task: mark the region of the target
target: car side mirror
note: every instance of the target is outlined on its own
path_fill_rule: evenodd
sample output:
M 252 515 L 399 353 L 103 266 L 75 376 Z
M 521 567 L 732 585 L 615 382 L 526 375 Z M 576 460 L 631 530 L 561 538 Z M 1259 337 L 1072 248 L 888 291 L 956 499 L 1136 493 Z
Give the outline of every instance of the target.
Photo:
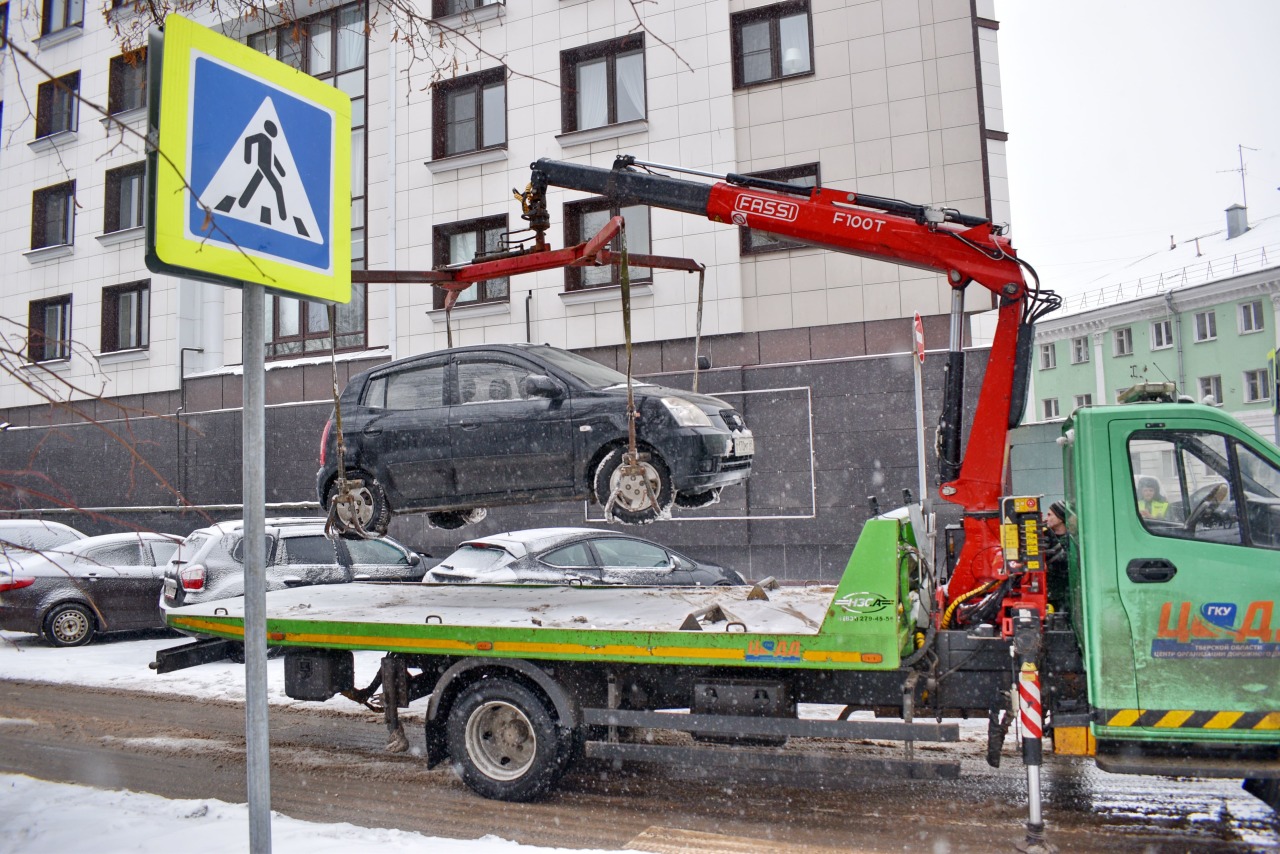
M 538 397 L 550 399 L 559 399 L 563 394 L 563 390 L 557 382 L 547 375 L 528 375 L 521 382 L 522 392 L 525 398 Z
M 282 580 L 286 587 L 291 588 L 307 585 L 306 584 L 305 580 L 297 576 L 286 576 Z
M 697 362 L 697 366 L 699 370 L 709 370 L 713 367 L 711 356 L 708 354 L 701 354 L 701 353 L 696 356 Z
M 409 552 L 409 566 L 419 566 L 422 562 L 422 557 L 418 553 L 414 552 Z

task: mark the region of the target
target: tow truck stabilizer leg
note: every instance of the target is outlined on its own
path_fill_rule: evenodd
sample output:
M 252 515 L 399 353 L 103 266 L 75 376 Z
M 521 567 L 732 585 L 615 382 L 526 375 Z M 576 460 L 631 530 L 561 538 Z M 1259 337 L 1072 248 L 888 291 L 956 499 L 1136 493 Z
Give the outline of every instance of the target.
M 1032 854 L 1056 854 L 1057 848 L 1045 840 L 1041 804 L 1041 781 L 1043 726 L 1043 718 L 1038 661 L 1042 638 L 1042 630 L 1039 615 L 1030 609 L 1017 612 L 1013 651 L 1018 663 L 1018 688 L 1023 760 L 1027 772 L 1028 792 L 1028 816 L 1025 842 L 1016 846 L 1018 850 Z

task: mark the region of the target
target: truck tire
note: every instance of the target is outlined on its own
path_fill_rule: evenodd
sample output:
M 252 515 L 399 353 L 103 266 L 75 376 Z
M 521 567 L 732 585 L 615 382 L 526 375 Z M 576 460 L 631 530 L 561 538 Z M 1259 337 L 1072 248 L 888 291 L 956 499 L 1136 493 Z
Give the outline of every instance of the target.
M 624 475 L 622 471 L 624 448 L 619 447 L 610 452 L 601 460 L 593 479 L 593 489 L 596 500 L 602 507 L 608 508 L 608 516 L 620 523 L 638 525 L 647 524 L 663 517 L 667 514 L 674 499 L 674 488 L 668 467 L 656 453 L 649 452 L 649 459 L 640 463 L 643 475 Z
M 1248 778 L 1243 781 L 1243 789 L 1266 803 L 1274 811 L 1280 814 L 1280 778 Z
M 375 478 L 361 472 L 353 471 L 347 474 L 348 480 L 361 480 L 363 485 L 350 491 L 354 503 L 353 507 L 343 504 L 338 505 L 336 515 L 339 523 L 344 527 L 348 527 L 356 520 L 365 531 L 385 536 L 389 526 L 391 512 L 385 491 Z M 326 509 L 331 508 L 340 488 L 340 482 L 336 479 L 328 489 L 325 505 Z
M 50 645 L 57 647 L 72 647 L 88 644 L 93 638 L 96 632 L 96 621 L 92 612 L 84 605 L 77 603 L 64 603 L 51 608 L 43 622 L 43 636 Z
M 512 680 L 497 677 L 483 679 L 464 690 L 449 713 L 446 730 L 449 753 L 463 782 L 480 796 L 497 800 L 523 802 L 537 799 L 556 783 L 567 766 L 569 757 L 548 705 L 530 689 Z

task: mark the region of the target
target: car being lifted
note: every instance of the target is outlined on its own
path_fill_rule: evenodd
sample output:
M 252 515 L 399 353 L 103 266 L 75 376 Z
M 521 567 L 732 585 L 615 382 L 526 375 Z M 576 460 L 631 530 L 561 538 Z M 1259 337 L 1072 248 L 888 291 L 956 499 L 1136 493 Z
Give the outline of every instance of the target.
M 339 399 L 350 501 L 340 501 L 335 511 L 342 522 L 382 534 L 393 513 L 426 512 L 431 525 L 451 530 L 484 517 L 483 508 L 539 501 L 595 499 L 615 521 L 642 525 L 666 514 L 672 503 L 695 508 L 716 502 L 723 487 L 745 482 L 751 471 L 755 439 L 738 412 L 727 402 L 705 395 L 633 381 L 638 467 L 623 464 L 629 445 L 627 376 L 589 359 L 551 346 L 514 344 L 461 347 L 393 361 L 352 377 Z M 326 511 L 342 489 L 333 417 L 324 427 L 317 494 Z

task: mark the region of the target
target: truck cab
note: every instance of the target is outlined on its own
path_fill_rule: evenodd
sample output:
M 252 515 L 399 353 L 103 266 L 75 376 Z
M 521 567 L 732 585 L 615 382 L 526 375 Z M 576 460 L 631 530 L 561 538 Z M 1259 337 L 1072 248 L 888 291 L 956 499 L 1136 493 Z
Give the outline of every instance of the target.
M 1191 403 L 1167 402 L 1088 407 L 1077 410 L 1063 427 L 1065 489 L 1069 513 L 1071 617 L 1085 659 L 1099 764 L 1107 770 L 1151 773 L 1175 745 L 1192 745 L 1204 748 L 1208 769 L 1248 776 L 1251 762 L 1276 763 L 1280 722 L 1280 450 L 1217 408 Z

